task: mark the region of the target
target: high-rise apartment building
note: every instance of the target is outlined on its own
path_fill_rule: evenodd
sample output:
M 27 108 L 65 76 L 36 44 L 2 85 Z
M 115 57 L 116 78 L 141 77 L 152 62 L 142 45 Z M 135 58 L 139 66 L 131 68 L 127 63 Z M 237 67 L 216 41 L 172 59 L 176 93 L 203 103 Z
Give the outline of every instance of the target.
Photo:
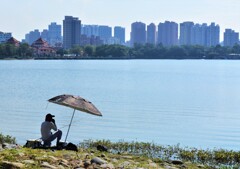
M 192 26 L 190 32 L 191 32 L 190 39 L 191 37 L 190 45 L 197 45 L 206 46 L 206 39 L 207 27 L 208 29 L 207 24 L 203 23 L 205 24 L 200 25 L 202 24 L 196 24 Z
M 76 17 L 69 16 L 65 16 L 65 19 L 63 21 L 63 45 L 64 49 L 68 49 L 71 48 L 76 45 L 80 45 L 81 27 L 81 21 Z
M 191 37 L 192 33 L 192 28 L 194 24 L 193 22 L 184 22 L 180 24 L 180 35 L 179 39 L 180 45 L 191 45 L 191 41 L 192 41 Z
M 239 33 L 238 33 L 231 29 L 225 29 L 224 36 L 224 46 L 228 46 L 230 47 L 234 46 L 234 45 L 239 43 Z
M 51 46 L 55 46 L 57 43 L 61 43 L 62 41 L 61 29 L 61 25 L 59 25 L 55 22 L 52 22 L 48 27 L 48 41 Z
M 210 47 L 211 46 L 215 46 L 219 44 L 220 42 L 220 29 L 219 25 L 215 25 L 214 21 L 213 23 L 210 24 L 207 29 L 206 40 L 207 38 L 206 42 L 206 46 Z
M 82 29 L 81 33 L 82 35 L 86 35 L 88 37 L 95 36 L 99 36 L 99 26 L 97 25 L 82 25 Z
M 33 42 L 40 38 L 40 33 L 38 29 L 33 30 L 35 31 L 30 31 L 29 33 L 25 35 L 25 42 L 29 44 L 30 45 L 32 45 Z
M 115 26 L 114 29 L 114 38 L 118 39 L 120 44 L 125 44 L 125 28 L 119 26 Z
M 174 22 L 166 21 L 163 23 L 159 23 L 158 27 L 158 31 L 157 42 L 158 44 L 162 44 L 164 46 L 173 46 L 178 44 L 178 24 Z
M 131 46 L 134 46 L 135 42 L 137 44 L 145 44 L 146 42 L 146 24 L 141 22 L 135 22 L 131 24 L 131 37 L 130 42 L 131 40 Z
M 49 33 L 47 29 L 44 29 L 41 33 L 41 38 L 48 42 L 49 38 Z
M 110 38 L 112 38 L 112 28 L 108 26 L 102 25 L 100 25 L 99 28 L 98 32 L 99 34 L 100 39 L 103 40 L 104 44 L 108 44 L 107 43 Z
M 8 33 L 0 32 L 0 43 L 6 42 L 6 41 L 12 37 L 12 33 Z
M 147 43 L 152 44 L 154 44 L 155 46 L 156 42 L 156 25 L 153 23 L 152 23 L 148 25 L 147 28 Z
M 185 22 L 181 24 L 180 25 L 180 45 L 198 45 L 211 47 L 209 46 L 215 46 L 220 43 L 219 42 L 220 33 L 220 29 L 219 25 L 215 25 L 215 23 L 212 23 L 208 26 L 206 23 L 202 24 L 195 24 L 192 22 Z

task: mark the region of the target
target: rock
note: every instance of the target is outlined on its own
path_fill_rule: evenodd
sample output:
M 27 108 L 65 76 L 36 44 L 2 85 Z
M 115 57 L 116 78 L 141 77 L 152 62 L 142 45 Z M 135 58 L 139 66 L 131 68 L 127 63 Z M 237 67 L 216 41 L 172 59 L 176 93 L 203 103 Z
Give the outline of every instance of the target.
M 204 168 L 205 166 L 201 164 L 197 165 L 198 168 Z
M 127 165 L 128 167 L 131 163 L 129 161 L 125 161 L 121 164 L 120 165 L 119 167 L 122 168 L 127 168 Z
M 68 162 L 68 160 L 62 159 L 60 161 L 67 164 Z
M 105 154 L 101 154 L 101 157 L 106 157 L 106 155 Z
M 59 159 L 53 156 L 49 156 L 49 158 L 55 162 L 59 160 Z
M 166 165 L 166 166 L 163 167 L 166 169 L 178 169 L 178 168 L 171 166 Z
M 91 164 L 94 163 L 99 164 L 99 165 L 107 163 L 106 161 L 98 157 L 96 157 L 91 160 Z
M 108 164 L 102 164 L 100 167 L 104 169 L 114 169 L 114 165 L 110 163 Z
M 123 156 L 120 158 L 128 159 L 132 159 L 132 156 Z
M 107 152 L 108 150 L 108 148 L 106 146 L 102 145 L 98 145 L 97 148 L 98 151 L 103 151 Z
M 70 154 L 64 154 L 63 157 L 64 159 L 68 160 L 72 158 Z
M 182 161 L 178 160 L 175 160 L 171 161 L 172 164 L 177 165 L 182 165 L 184 163 Z
M 58 164 L 64 167 L 69 167 L 69 165 L 67 163 L 61 162 Z
M 88 160 L 84 161 L 83 164 L 84 168 L 88 168 L 91 164 L 92 163 Z
M 61 165 L 60 165 L 56 168 L 60 169 L 64 169 L 66 168 Z
M 158 168 L 157 164 L 153 162 L 151 162 L 150 164 L 149 162 L 149 167 L 152 168 Z
M 46 162 L 44 162 L 41 164 L 41 168 L 42 167 L 53 169 L 57 169 L 57 167 L 53 166 Z
M 154 162 L 150 159 L 146 160 L 149 162 L 147 163 L 151 163 Z
M 34 164 L 35 163 L 34 160 L 24 160 L 23 163 L 28 164 Z
M 117 163 L 118 163 L 118 160 L 114 158 L 110 160 L 112 161 L 110 162 Z
M 3 160 L 1 168 L 2 167 L 8 169 L 20 169 L 25 167 L 25 165 L 21 163 L 16 162 L 12 162 L 4 161 Z
M 15 144 L 13 144 L 3 143 L 2 146 L 3 149 L 16 149 L 20 147 L 19 145 Z
M 25 154 L 20 152 L 20 153 L 17 154 L 21 157 L 25 156 Z

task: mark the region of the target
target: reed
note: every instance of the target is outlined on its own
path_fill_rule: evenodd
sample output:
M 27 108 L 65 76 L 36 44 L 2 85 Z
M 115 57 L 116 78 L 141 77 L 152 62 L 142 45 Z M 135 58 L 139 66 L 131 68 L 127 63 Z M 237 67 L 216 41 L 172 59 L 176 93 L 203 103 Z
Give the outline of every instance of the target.
M 179 145 L 169 146 L 171 145 L 166 146 L 158 145 L 153 143 L 135 142 L 136 141 L 130 142 L 126 142 L 123 140 L 116 142 L 112 142 L 108 140 L 86 140 L 79 143 L 79 147 L 84 148 L 88 148 L 90 149 L 95 148 L 99 145 L 106 146 L 111 153 L 124 154 L 129 154 L 133 155 L 144 156 L 154 159 L 160 159 L 165 161 L 174 160 L 180 160 L 184 162 L 188 161 L 194 163 L 199 163 L 204 165 L 211 166 L 222 168 L 240 168 L 240 151 L 227 150 L 223 149 L 205 149 L 207 150 L 188 147 L 182 147 L 178 144 Z

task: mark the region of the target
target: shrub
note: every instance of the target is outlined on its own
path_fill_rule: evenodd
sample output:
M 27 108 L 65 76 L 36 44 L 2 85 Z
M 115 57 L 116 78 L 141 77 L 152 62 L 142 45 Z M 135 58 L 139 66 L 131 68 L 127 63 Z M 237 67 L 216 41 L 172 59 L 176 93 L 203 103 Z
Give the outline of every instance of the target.
M 0 135 L 0 144 L 6 143 L 15 144 L 16 144 L 16 140 L 15 137 L 13 137 L 8 135 L 4 136 L 1 132 Z

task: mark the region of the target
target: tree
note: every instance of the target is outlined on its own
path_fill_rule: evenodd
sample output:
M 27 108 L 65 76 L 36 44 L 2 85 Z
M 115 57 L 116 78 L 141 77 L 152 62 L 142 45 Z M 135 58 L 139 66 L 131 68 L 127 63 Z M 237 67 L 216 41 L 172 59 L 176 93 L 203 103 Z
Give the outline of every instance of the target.
M 88 45 L 84 47 L 84 54 L 88 56 L 93 56 L 94 54 L 94 50 L 93 46 Z
M 186 50 L 182 47 L 177 46 L 173 46 L 169 48 L 166 53 L 166 57 L 170 59 L 185 59 L 187 58 L 187 54 Z
M 75 46 L 68 51 L 72 54 L 76 54 L 78 56 L 82 56 L 83 55 L 83 51 L 84 51 L 83 47 L 77 45 Z
M 16 47 L 13 45 L 9 44 L 5 44 L 5 50 L 6 54 L 5 52 L 6 56 L 11 57 L 12 56 L 16 56 Z
M 240 45 L 239 44 L 235 44 L 232 48 L 232 53 L 239 54 L 240 54 Z
M 21 43 L 18 48 L 17 51 L 18 56 L 22 57 L 20 58 L 31 57 L 33 55 L 33 51 L 30 46 L 26 43 Z

